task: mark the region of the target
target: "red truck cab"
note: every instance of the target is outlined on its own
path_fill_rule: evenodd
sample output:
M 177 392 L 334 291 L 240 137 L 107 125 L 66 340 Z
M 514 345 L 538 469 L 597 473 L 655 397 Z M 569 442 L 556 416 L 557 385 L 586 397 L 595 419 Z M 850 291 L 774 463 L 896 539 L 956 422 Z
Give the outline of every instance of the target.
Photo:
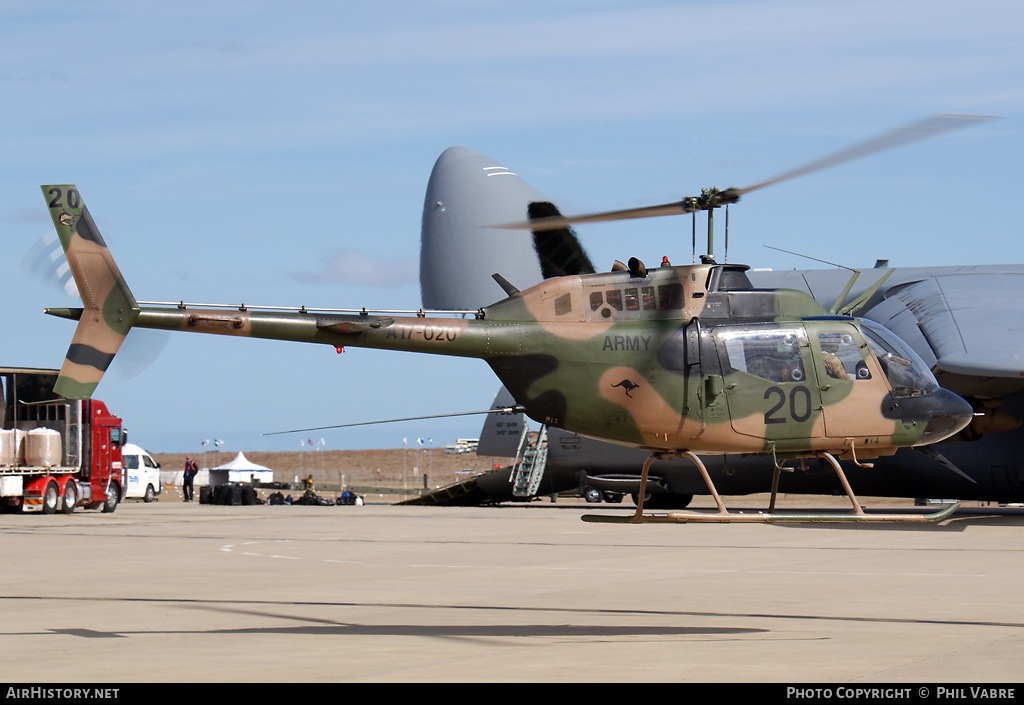
M 120 418 L 110 413 L 103 402 L 95 399 L 69 400 L 55 395 L 52 390 L 58 371 L 26 368 L 0 368 L 3 402 L 0 421 L 0 503 L 8 507 L 51 514 L 60 511 L 68 514 L 81 507 L 114 511 L 124 495 L 125 481 L 121 452 L 125 437 Z

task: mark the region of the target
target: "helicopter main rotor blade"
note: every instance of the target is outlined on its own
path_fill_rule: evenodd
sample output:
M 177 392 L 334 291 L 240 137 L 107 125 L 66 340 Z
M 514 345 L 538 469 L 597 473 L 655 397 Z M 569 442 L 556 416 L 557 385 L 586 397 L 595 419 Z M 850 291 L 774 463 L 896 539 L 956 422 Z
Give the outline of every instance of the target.
M 736 202 L 743 195 L 762 188 L 940 134 L 955 129 L 994 118 L 991 116 L 945 114 L 931 116 L 906 126 L 888 132 L 805 165 L 742 189 L 731 188 L 720 191 L 714 189 L 706 190 L 700 197 L 688 196 L 679 201 L 660 205 L 596 213 L 578 216 L 553 216 L 524 222 L 493 226 L 505 229 L 527 229 L 539 231 L 563 228 L 575 224 L 600 222 L 691 213 Z
M 542 231 L 563 228 L 575 224 L 590 223 L 681 214 L 690 213 L 700 209 L 694 199 L 686 198 L 681 201 L 659 205 L 575 216 L 552 216 L 536 219 L 526 222 L 492 226 L 503 229 L 528 229 Z
M 935 136 L 942 133 L 994 118 L 992 116 L 941 114 L 928 117 L 914 123 L 893 130 L 835 153 L 751 186 L 738 190 L 739 196 L 764 187 L 785 181 L 871 155 Z

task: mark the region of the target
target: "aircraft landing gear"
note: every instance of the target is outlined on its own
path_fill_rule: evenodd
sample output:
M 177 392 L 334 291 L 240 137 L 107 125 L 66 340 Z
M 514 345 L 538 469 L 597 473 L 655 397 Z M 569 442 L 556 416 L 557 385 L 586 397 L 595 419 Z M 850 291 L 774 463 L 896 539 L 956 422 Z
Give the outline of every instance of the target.
M 853 507 L 852 512 L 825 512 L 821 513 L 805 512 L 775 512 L 775 505 L 780 468 L 777 464 L 768 512 L 745 513 L 728 511 L 717 492 L 708 472 L 701 459 L 689 450 L 668 454 L 653 453 L 645 462 L 642 470 L 636 510 L 632 516 L 588 515 L 582 516 L 583 521 L 598 523 L 686 523 L 694 522 L 715 523 L 826 523 L 861 522 L 901 522 L 912 523 L 937 522 L 948 518 L 959 506 L 958 502 L 947 505 L 936 512 L 925 514 L 867 514 L 861 507 L 839 463 L 831 453 L 820 452 L 816 455 L 828 462 L 836 473 Z M 654 461 L 667 457 L 685 457 L 694 462 L 704 479 L 706 485 L 717 506 L 717 512 L 684 511 L 656 515 L 643 513 L 648 472 Z

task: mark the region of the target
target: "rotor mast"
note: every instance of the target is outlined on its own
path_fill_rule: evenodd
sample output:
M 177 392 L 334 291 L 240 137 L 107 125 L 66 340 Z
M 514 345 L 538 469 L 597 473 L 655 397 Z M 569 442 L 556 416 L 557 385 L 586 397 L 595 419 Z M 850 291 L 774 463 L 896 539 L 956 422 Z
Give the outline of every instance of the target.
M 707 245 L 707 253 L 701 258 L 711 262 L 714 258 L 714 209 L 735 202 L 739 199 L 739 192 L 733 188 L 723 190 L 714 187 L 710 188 L 703 188 L 700 196 L 684 198 L 682 203 L 684 210 L 688 210 L 694 213 L 701 210 L 706 211 L 708 220 Z M 726 232 L 727 239 L 728 233 L 728 211 L 727 209 Z M 728 244 L 726 238 L 726 248 Z

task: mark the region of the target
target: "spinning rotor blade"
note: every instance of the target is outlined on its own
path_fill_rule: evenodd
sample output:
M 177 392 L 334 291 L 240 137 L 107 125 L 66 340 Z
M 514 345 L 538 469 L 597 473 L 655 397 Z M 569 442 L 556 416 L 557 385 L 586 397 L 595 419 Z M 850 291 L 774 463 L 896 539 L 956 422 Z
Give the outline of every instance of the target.
M 761 188 L 874 154 L 937 135 L 941 133 L 994 118 L 990 116 L 944 114 L 931 116 L 906 126 L 891 131 L 772 178 L 738 191 L 739 196 Z
M 280 435 L 301 432 L 305 432 L 332 429 L 401 422 L 466 416 L 473 415 L 501 413 L 506 414 L 516 414 L 524 412 L 524 408 L 516 405 L 486 410 L 410 417 L 351 423 L 324 426 L 263 433 L 260 436 Z
M 48 286 L 59 288 L 74 300 L 81 300 L 56 231 L 51 229 L 33 245 L 23 258 L 21 265 L 22 272 Z M 170 338 L 170 331 L 140 328 L 131 330 L 127 336 L 118 356 L 114 358 L 111 368 L 122 381 L 132 378 L 147 369 L 160 355 Z
M 540 218 L 526 222 L 494 226 L 505 229 L 527 229 L 543 231 L 567 227 L 575 224 L 652 217 L 690 213 L 702 209 L 697 203 L 697 199 L 688 196 L 681 201 L 659 205 L 576 216 L 555 216 Z
M 556 216 L 494 227 L 510 229 L 529 229 L 538 231 L 562 228 L 575 224 L 683 214 L 717 207 L 736 202 L 743 195 L 764 187 L 785 181 L 940 134 L 947 131 L 993 118 L 989 116 L 963 115 L 935 115 L 886 133 L 751 186 L 742 189 L 732 188 L 721 191 L 714 189 L 705 190 L 700 197 L 688 196 L 677 202 L 653 206 L 612 211 L 578 216 Z

